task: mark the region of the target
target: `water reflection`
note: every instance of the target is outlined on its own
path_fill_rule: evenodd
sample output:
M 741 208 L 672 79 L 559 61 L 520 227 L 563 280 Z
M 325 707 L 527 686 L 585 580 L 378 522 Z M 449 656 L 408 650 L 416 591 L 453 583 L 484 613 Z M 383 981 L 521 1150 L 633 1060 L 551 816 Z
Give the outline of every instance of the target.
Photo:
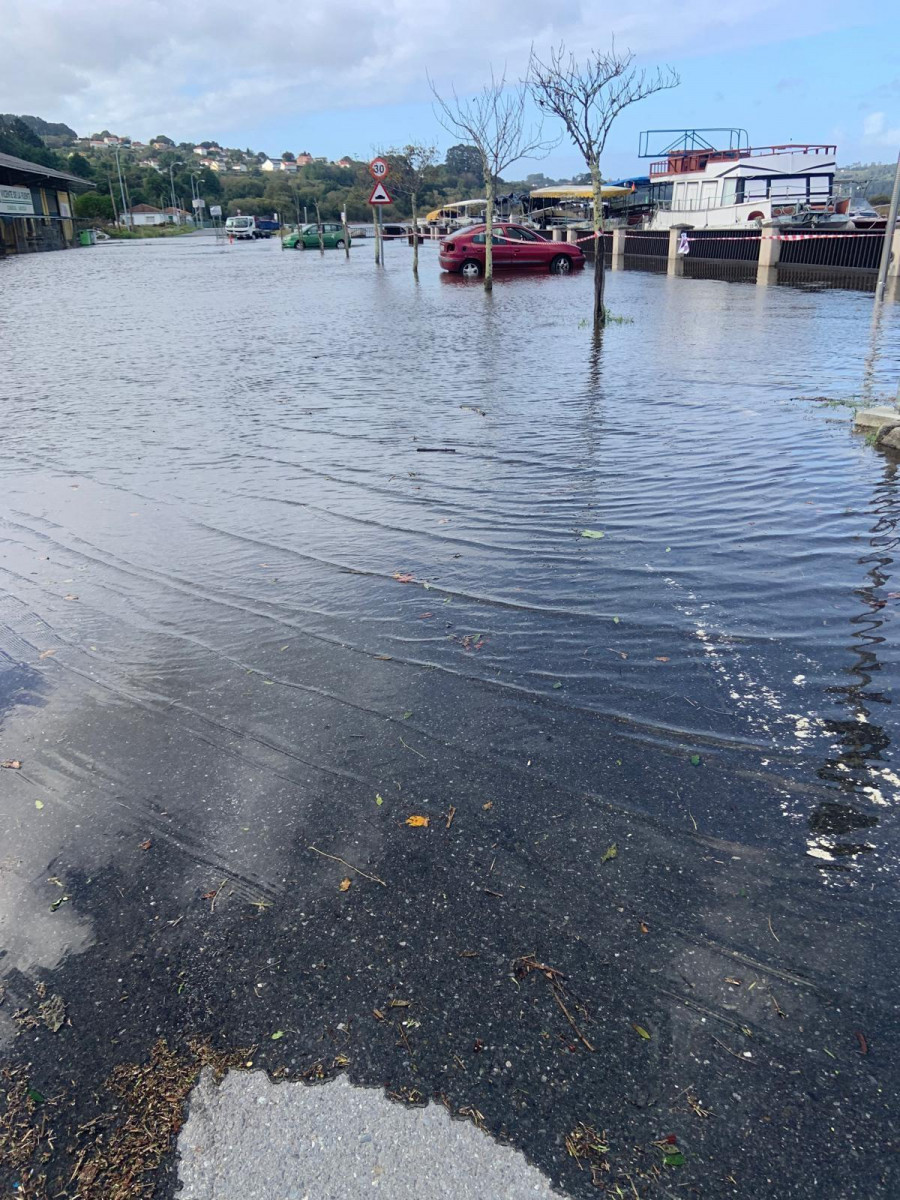
M 880 821 L 873 807 L 887 806 L 886 791 L 892 794 L 900 781 L 886 764 L 886 754 L 893 741 L 884 724 L 892 699 L 889 689 L 876 686 L 886 668 L 878 654 L 885 645 L 885 588 L 890 583 L 894 554 L 899 543 L 900 505 L 897 464 L 888 461 L 874 493 L 871 511 L 877 517 L 870 531 L 869 544 L 873 551 L 857 560 L 866 569 L 863 585 L 852 592 L 862 603 L 861 610 L 849 618 L 853 630 L 848 648 L 854 660 L 845 670 L 847 682 L 829 687 L 827 693 L 838 698 L 849 714 L 846 720 L 826 720 L 826 730 L 835 740 L 835 751 L 818 771 L 819 776 L 840 795 L 840 800 L 822 802 L 811 815 L 809 823 L 820 852 L 836 861 L 823 862 L 823 869 L 848 870 L 843 860 L 872 852 L 874 847 L 868 841 L 847 840 L 855 831 L 872 830 Z

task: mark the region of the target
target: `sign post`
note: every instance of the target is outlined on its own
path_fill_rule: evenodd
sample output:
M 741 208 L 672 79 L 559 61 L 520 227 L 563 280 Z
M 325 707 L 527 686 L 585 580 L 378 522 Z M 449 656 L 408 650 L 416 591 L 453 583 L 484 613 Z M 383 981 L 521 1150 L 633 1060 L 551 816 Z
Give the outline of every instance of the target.
M 369 172 L 375 182 L 369 201 L 374 210 L 373 214 L 375 231 L 375 258 L 376 264 L 383 263 L 383 249 L 381 233 L 381 221 L 380 210 L 381 206 L 392 203 L 392 199 L 386 190 L 383 182 L 387 177 L 390 171 L 389 164 L 381 157 L 376 157 L 370 163 L 368 167 Z

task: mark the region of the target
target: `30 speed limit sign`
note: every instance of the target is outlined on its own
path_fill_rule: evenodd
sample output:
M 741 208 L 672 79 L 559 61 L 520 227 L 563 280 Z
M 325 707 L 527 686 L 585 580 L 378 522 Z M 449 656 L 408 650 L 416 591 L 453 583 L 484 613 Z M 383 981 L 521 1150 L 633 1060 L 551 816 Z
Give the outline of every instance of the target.
M 371 176 L 377 181 L 382 181 L 389 175 L 389 165 L 382 157 L 375 157 L 369 164 L 368 169 Z

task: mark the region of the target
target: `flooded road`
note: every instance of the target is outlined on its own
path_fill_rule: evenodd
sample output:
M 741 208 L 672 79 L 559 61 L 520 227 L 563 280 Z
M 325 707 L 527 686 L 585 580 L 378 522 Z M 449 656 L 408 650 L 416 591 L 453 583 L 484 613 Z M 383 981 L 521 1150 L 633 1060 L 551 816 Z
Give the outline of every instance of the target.
M 386 269 L 375 269 L 371 242 L 323 256 L 188 236 L 0 263 L 0 387 L 4 425 L 0 510 L 0 758 L 23 764 L 0 771 L 0 1039 L 62 1129 L 43 1171 L 49 1195 L 112 1196 L 76 1173 L 96 1160 L 94 1132 L 75 1132 L 111 1106 L 106 1080 L 115 1065 L 145 1061 L 157 1039 L 255 1048 L 248 1060 L 281 1078 L 347 1075 L 409 1101 L 437 1097 L 518 1148 L 570 1196 L 597 1194 L 564 1140 L 580 1122 L 604 1131 L 609 1150 L 598 1177 L 610 1194 L 865 1197 L 897 1195 L 896 940 L 900 771 L 896 758 L 898 476 L 895 464 L 851 434 L 849 410 L 810 398 L 890 395 L 900 363 L 900 320 L 889 314 L 874 375 L 863 381 L 872 297 L 617 273 L 608 282 L 616 322 L 597 342 L 589 326 L 591 275 L 505 279 L 492 294 L 438 273 L 432 244 L 414 282 L 406 245 L 388 245 Z M 67 1022 L 54 1030 L 40 1012 L 46 996 L 61 996 Z M 172 1194 L 170 1155 L 144 1194 Z M 7 1188 L 26 1177 L 19 1163 L 0 1176 Z

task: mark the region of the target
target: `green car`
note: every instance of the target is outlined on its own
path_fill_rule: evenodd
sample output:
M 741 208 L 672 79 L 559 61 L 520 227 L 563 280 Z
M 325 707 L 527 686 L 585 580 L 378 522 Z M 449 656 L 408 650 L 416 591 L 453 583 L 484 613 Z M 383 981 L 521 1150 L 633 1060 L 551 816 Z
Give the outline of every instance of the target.
M 319 228 L 314 222 L 302 226 L 283 240 L 284 249 L 319 249 Z M 322 243 L 325 248 L 332 248 L 343 249 L 350 235 L 345 233 L 341 223 L 323 222 L 321 226 L 322 236 Z

